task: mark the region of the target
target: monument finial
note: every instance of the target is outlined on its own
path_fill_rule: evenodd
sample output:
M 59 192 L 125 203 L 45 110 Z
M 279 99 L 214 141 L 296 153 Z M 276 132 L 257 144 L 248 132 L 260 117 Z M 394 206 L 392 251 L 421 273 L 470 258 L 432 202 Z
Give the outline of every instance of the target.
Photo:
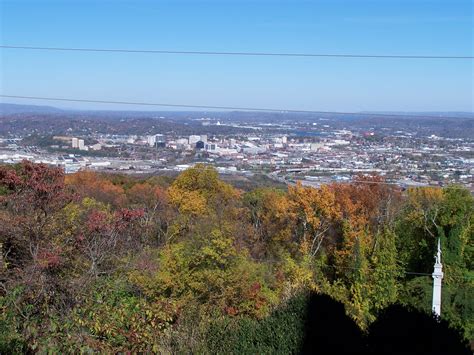
M 435 258 L 436 265 L 437 264 L 441 264 L 441 253 L 440 238 L 438 238 L 437 250 L 437 254 Z

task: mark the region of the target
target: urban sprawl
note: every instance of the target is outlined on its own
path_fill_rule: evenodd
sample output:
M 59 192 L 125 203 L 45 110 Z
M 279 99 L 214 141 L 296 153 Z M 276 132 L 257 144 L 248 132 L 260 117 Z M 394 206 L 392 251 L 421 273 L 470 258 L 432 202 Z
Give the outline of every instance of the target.
M 131 128 L 129 134 L 93 131 L 89 129 L 67 129 L 63 132 L 43 132 L 39 135 L 47 140 L 40 143 L 29 142 L 36 132 L 4 132 L 0 142 L 0 163 L 16 163 L 24 159 L 63 167 L 66 173 L 72 173 L 83 169 L 140 174 L 158 174 L 181 171 L 198 163 L 208 163 L 216 167 L 221 174 L 241 175 L 250 178 L 256 174 L 263 175 L 277 182 L 293 184 L 299 181 L 303 184 L 316 186 L 334 181 L 349 182 L 359 175 L 382 175 L 386 182 L 404 186 L 443 186 L 454 183 L 473 189 L 474 159 L 473 150 L 474 142 L 472 138 L 443 137 L 429 129 L 416 130 L 394 125 L 386 127 L 383 123 L 364 125 L 328 118 L 283 119 L 273 123 L 268 120 L 248 119 L 219 119 L 218 114 L 212 117 L 182 118 L 175 128 L 144 127 L 141 134 L 135 134 Z M 163 115 L 153 120 L 167 120 Z M 179 127 L 186 127 L 185 133 L 180 132 Z

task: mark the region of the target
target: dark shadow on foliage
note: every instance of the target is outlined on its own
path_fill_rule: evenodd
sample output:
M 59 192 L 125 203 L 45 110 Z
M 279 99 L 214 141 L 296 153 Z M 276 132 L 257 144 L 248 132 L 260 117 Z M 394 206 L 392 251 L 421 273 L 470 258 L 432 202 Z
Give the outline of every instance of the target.
M 308 303 L 303 345 L 301 351 L 302 354 L 362 354 L 366 353 L 364 350 L 363 336 L 361 331 L 352 319 L 346 316 L 345 310 L 343 304 L 336 301 L 326 295 L 320 295 L 314 294 L 310 296 Z
M 364 336 L 353 320 L 346 315 L 343 304 L 336 301 L 326 295 L 313 294 L 309 299 L 307 310 L 303 344 L 300 353 L 305 354 L 437 354 L 453 355 L 458 354 L 471 354 L 467 343 L 463 339 L 460 332 L 448 326 L 448 321 L 440 320 L 421 311 L 404 307 L 400 305 L 392 305 L 380 313 L 377 319 L 368 329 L 368 334 Z
M 392 305 L 381 312 L 374 323 L 369 327 L 368 343 L 372 354 L 448 354 L 452 355 L 459 354 L 471 354 L 467 343 L 463 340 L 460 332 L 450 327 L 447 321 L 443 319 L 439 320 L 419 310 L 409 308 L 399 305 Z

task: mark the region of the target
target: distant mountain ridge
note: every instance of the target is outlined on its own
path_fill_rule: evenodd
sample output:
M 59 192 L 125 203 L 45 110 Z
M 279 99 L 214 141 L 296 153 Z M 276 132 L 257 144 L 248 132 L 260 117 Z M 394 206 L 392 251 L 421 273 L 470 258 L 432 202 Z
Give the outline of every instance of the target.
M 0 114 L 5 114 L 28 113 L 57 113 L 64 112 L 64 110 L 52 106 L 34 105 L 13 104 L 9 103 L 0 103 Z
M 108 110 L 86 109 L 82 110 L 76 109 L 58 108 L 53 106 L 39 105 L 29 105 L 6 103 L 0 103 L 0 114 L 38 113 L 38 114 L 74 112 L 79 113 L 86 113 L 98 115 L 102 113 L 107 114 L 117 114 L 121 113 L 142 115 L 172 113 L 172 114 L 203 113 L 207 111 L 171 111 L 167 110 L 155 111 L 129 110 Z M 397 115 L 398 116 L 417 116 L 421 117 L 426 116 L 452 117 L 467 118 L 474 118 L 474 112 L 450 111 L 426 111 L 422 112 L 400 111 L 361 111 L 345 114 L 341 114 L 341 117 L 352 115 L 362 116 L 365 114 Z M 267 114 L 272 115 L 280 115 L 285 114 L 284 110 L 280 113 L 276 112 L 261 112 L 257 112 L 261 115 Z M 255 113 L 255 111 L 244 111 L 234 110 L 227 113 Z M 319 114 L 326 115 L 323 112 Z M 311 114 L 309 113 L 301 113 L 304 114 Z M 212 113 L 218 112 L 217 110 Z M 326 114 L 331 114 L 330 112 Z
M 411 116 L 439 116 L 440 118 L 445 117 L 451 117 L 470 118 L 474 118 L 474 112 L 460 111 L 421 111 L 417 112 L 409 111 L 363 111 L 359 114 L 369 113 L 367 114 L 379 114 L 390 115 L 390 114 L 402 116 L 404 115 Z

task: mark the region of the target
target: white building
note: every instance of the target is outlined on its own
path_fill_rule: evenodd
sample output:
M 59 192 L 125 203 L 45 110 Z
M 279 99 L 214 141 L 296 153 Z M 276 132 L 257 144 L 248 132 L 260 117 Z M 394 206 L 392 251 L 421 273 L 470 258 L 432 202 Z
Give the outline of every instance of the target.
M 212 143 L 209 143 L 205 144 L 205 150 L 208 151 L 217 151 L 218 149 L 217 145 L 213 143 L 211 144 Z
M 163 143 L 165 142 L 165 138 L 164 135 L 160 134 L 154 134 L 156 135 L 151 135 L 147 136 L 147 144 L 152 147 L 153 147 L 158 143 Z
M 310 150 L 316 151 L 320 149 L 322 149 L 326 146 L 322 143 L 311 143 L 310 146 Z
M 90 148 L 95 151 L 101 150 L 102 146 L 100 143 L 96 143 L 98 144 L 91 145 Z
M 156 136 L 154 135 L 151 135 L 147 136 L 147 144 L 152 147 L 155 146 L 156 140 Z
M 194 145 L 196 143 L 201 140 L 201 136 L 197 135 L 190 135 L 189 138 L 189 143 L 190 145 Z M 207 136 L 206 139 L 207 141 Z
M 85 146 L 84 141 L 83 139 L 79 139 L 78 142 L 78 146 L 79 150 L 87 150 Z
M 72 148 L 77 148 L 75 149 L 79 148 L 78 140 L 79 142 L 78 138 L 73 137 L 71 142 L 72 146 Z
M 253 145 L 245 145 L 247 146 L 243 146 L 241 150 L 243 153 L 248 154 L 254 155 L 263 153 L 267 150 L 265 148 Z
M 183 145 L 187 145 L 188 143 L 189 142 L 187 138 L 178 138 L 180 139 L 176 139 L 176 143 L 179 144 Z

